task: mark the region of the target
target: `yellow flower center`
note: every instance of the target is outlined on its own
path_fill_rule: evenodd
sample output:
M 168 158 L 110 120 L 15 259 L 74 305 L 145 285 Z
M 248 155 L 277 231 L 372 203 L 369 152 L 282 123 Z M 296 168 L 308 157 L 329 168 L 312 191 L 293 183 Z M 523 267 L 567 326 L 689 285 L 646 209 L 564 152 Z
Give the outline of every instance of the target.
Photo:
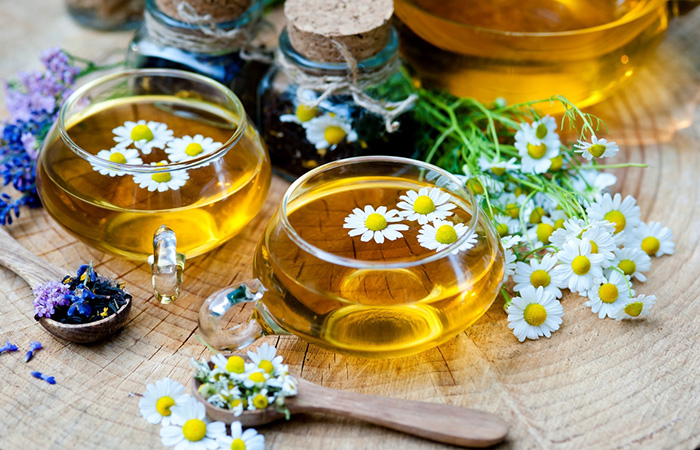
M 130 136 L 133 141 L 138 141 L 142 140 L 151 141 L 154 137 L 152 132 L 148 126 L 144 125 L 136 125 L 132 130 Z
M 591 253 L 593 254 L 597 254 L 599 250 L 598 251 L 598 247 L 596 243 L 592 241 L 590 241 L 591 249 Z
M 615 232 L 616 234 L 625 229 L 626 225 L 626 219 L 624 215 L 620 211 L 616 210 L 613 210 L 605 214 L 604 219 L 614 224 L 615 226 Z
M 516 203 L 511 203 L 506 205 L 505 210 L 508 215 L 513 219 L 518 218 L 520 211 L 519 207 Z
M 457 233 L 454 227 L 446 224 L 441 226 L 437 230 L 436 235 L 436 239 L 439 243 L 448 245 L 456 242 L 458 238 Z
M 325 129 L 324 134 L 324 138 L 331 146 L 336 145 L 342 142 L 346 136 L 346 132 L 340 126 L 331 125 Z
M 534 159 L 540 159 L 545 156 L 547 149 L 545 145 L 543 144 L 536 145 L 532 144 L 528 144 L 527 147 L 527 152 L 530 157 Z
M 238 438 L 234 440 L 233 440 L 231 444 L 231 450 L 246 450 L 246 446 L 245 443 L 242 439 Z
M 307 106 L 302 104 L 297 107 L 296 112 L 296 117 L 302 122 L 306 122 L 312 119 L 317 115 L 318 111 L 318 107 L 313 107 Z
M 170 416 L 171 412 L 170 408 L 176 404 L 173 398 L 168 396 L 165 396 L 158 399 L 156 403 L 156 409 L 159 414 L 163 416 Z
M 245 362 L 243 358 L 239 356 L 232 356 L 228 358 L 227 363 L 225 368 L 228 372 L 240 374 L 245 371 Z
M 555 230 L 564 228 L 564 225 L 565 219 L 557 219 L 554 223 L 554 228 Z
M 542 325 L 545 321 L 547 317 L 547 313 L 545 308 L 542 305 L 535 303 L 526 306 L 523 316 L 526 323 L 532 326 L 537 326 Z
M 536 135 L 537 139 L 541 140 L 546 137 L 548 133 L 548 129 L 544 123 L 540 123 L 537 127 L 535 133 L 535 137 Z
M 563 155 L 559 155 L 551 159 L 551 165 L 549 169 L 549 171 L 553 172 L 558 171 L 563 167 Z
M 545 271 L 541 269 L 533 271 L 530 277 L 530 281 L 532 285 L 536 288 L 541 287 L 546 287 L 550 284 L 551 280 L 550 275 Z
M 595 157 L 601 157 L 605 151 L 606 150 L 606 146 L 601 144 L 594 144 L 589 148 L 589 152 Z
M 274 366 L 273 365 L 270 361 L 266 360 L 261 360 L 261 361 L 258 366 L 260 369 L 264 370 L 267 374 L 272 374 L 274 370 Z
M 590 260 L 586 256 L 580 255 L 574 258 L 571 265 L 574 273 L 578 275 L 584 275 L 588 273 L 590 269 L 591 265 Z
M 650 236 L 644 239 L 641 244 L 641 249 L 649 255 L 651 256 L 655 254 L 659 251 L 660 245 L 660 241 L 656 237 Z
M 387 226 L 387 222 L 384 216 L 380 214 L 376 213 L 372 213 L 367 217 L 365 221 L 365 225 L 369 230 L 374 231 L 379 231 L 385 229 Z
M 265 409 L 269 404 L 268 398 L 261 394 L 257 394 L 253 399 L 253 405 L 258 409 Z
M 496 229 L 499 235 L 499 236 L 503 237 L 509 234 L 509 230 L 507 225 L 505 224 L 500 223 L 496 225 Z
M 185 153 L 189 156 L 193 157 L 198 155 L 202 153 L 203 151 L 201 144 L 193 142 L 189 144 L 188 144 L 185 149 Z
M 190 419 L 184 424 L 182 429 L 184 437 L 188 440 L 193 442 L 202 440 L 206 435 L 207 429 L 206 425 L 202 420 L 198 419 Z
M 122 153 L 118 152 L 115 152 L 110 155 L 109 160 L 110 161 L 112 162 L 121 164 L 125 164 L 127 161 L 125 157 Z
M 172 180 L 172 176 L 171 174 L 167 172 L 162 172 L 164 173 L 157 173 L 152 175 L 151 177 L 153 181 L 160 183 L 166 183 Z
M 538 240 L 544 244 L 548 244 L 550 237 L 554 230 L 553 226 L 545 223 L 541 223 L 537 225 L 536 233 Z
M 433 201 L 430 197 L 425 195 L 421 195 L 416 198 L 413 204 L 413 210 L 420 214 L 427 214 L 432 213 L 435 209 L 435 205 Z
M 615 285 L 610 283 L 606 283 L 601 286 L 598 293 L 600 298 L 602 302 L 607 303 L 612 303 L 616 301 L 619 295 L 619 291 Z
M 505 173 L 506 169 L 503 167 L 491 167 L 490 169 L 494 175 L 499 176 L 503 175 Z
M 625 275 L 630 275 L 630 276 L 636 272 L 636 265 L 634 261 L 627 259 L 623 260 L 621 260 L 618 265 L 619 268 L 623 271 Z
M 258 372 L 253 372 L 255 373 L 250 374 L 248 378 L 255 383 L 260 383 L 265 381 L 264 375 L 262 373 Z
M 537 224 L 541 222 L 542 219 L 546 214 L 545 210 L 541 207 L 536 207 L 531 213 L 529 217 L 529 222 L 533 224 Z
M 642 311 L 643 309 L 643 303 L 641 302 L 636 302 L 625 305 L 624 312 L 633 317 L 638 317 Z
M 476 195 L 480 195 L 484 194 L 485 190 L 482 184 L 479 180 L 475 178 L 470 178 L 467 183 L 467 187 Z

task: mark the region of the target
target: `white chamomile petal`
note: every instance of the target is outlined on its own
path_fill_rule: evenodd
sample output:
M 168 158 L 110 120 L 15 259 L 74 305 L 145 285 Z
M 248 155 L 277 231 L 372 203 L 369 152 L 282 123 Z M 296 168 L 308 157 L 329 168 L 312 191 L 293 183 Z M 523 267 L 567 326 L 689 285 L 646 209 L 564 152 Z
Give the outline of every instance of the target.
M 587 199 L 592 199 L 601 194 L 609 187 L 613 185 L 617 182 L 617 177 L 613 174 L 601 172 L 597 170 L 580 170 L 572 179 L 572 185 L 574 190 L 582 194 Z
M 656 302 L 656 297 L 653 295 L 645 296 L 647 295 L 639 295 L 637 298 L 629 299 L 624 303 L 624 306 L 620 307 L 614 316 L 615 319 L 619 321 L 625 319 L 640 319 L 649 315 L 652 307 Z
M 504 283 L 507 282 L 510 276 L 514 275 L 516 267 L 516 261 L 517 257 L 511 248 L 505 248 L 504 253 L 504 273 L 502 282 Z
M 462 223 L 454 224 L 452 222 L 440 220 L 435 220 L 430 224 L 426 224 L 422 226 L 418 233 L 417 240 L 421 246 L 430 250 L 441 251 L 453 245 L 467 233 L 469 229 Z M 465 251 L 473 247 L 477 241 L 476 237 L 473 232 L 465 241 L 452 251 L 452 254 L 456 254 L 462 251 Z
M 351 214 L 345 218 L 343 228 L 350 229 L 349 236 L 354 237 L 359 235 L 362 242 L 367 242 L 374 240 L 376 244 L 381 244 L 388 240 L 392 241 L 397 239 L 403 237 L 401 231 L 405 231 L 409 229 L 408 225 L 396 223 L 402 220 L 397 210 L 387 210 L 386 206 L 381 206 L 375 210 L 372 205 L 367 205 L 362 209 L 354 208 Z
M 595 197 L 595 200 L 586 210 L 590 220 L 595 221 L 603 221 L 607 220 L 615 225 L 615 233 L 618 234 L 625 230 L 630 230 L 636 228 L 640 223 L 640 208 L 636 205 L 636 201 L 633 196 L 628 196 L 623 199 L 619 193 L 612 196 L 608 193 L 604 193 Z
M 638 226 L 630 231 L 627 238 L 627 247 L 640 249 L 649 255 L 659 257 L 663 255 L 669 255 L 674 253 L 675 249 L 675 244 L 673 241 L 673 235 L 670 229 L 664 226 L 659 222 L 651 222 L 648 224 L 641 222 Z
M 244 431 L 242 429 L 241 422 L 235 422 L 231 424 L 231 436 L 224 436 L 218 439 L 219 444 L 221 449 L 226 449 L 239 448 L 247 450 L 264 450 L 265 446 L 265 440 L 263 435 L 259 434 L 255 429 L 249 428 Z M 236 442 L 236 446 L 234 446 L 234 442 Z M 237 442 L 239 440 L 242 442 Z
M 584 293 L 590 289 L 598 279 L 603 278 L 602 265 L 604 258 L 602 255 L 592 253 L 590 242 L 586 239 L 574 239 L 565 243 L 557 254 L 558 258 L 561 263 L 554 268 L 552 272 L 553 276 L 561 277 L 562 281 L 562 285 L 567 287 L 573 292 Z
M 182 405 L 173 408 L 173 420 L 171 425 L 162 427 L 160 431 L 161 440 L 163 444 L 170 447 L 174 446 L 177 450 L 192 450 L 215 449 L 218 445 L 218 440 L 226 435 L 226 425 L 222 422 L 210 422 L 206 417 L 204 404 L 191 398 Z
M 131 149 L 115 147 L 109 150 L 102 150 L 95 155 L 101 159 L 115 163 L 135 165 L 139 165 L 143 164 L 139 151 L 135 149 Z M 125 172 L 118 170 L 114 168 L 104 167 L 91 163 L 94 170 L 99 172 L 102 175 L 107 175 L 112 177 L 125 175 Z
M 614 252 L 617 247 L 613 237 L 614 225 L 606 225 L 610 222 L 597 222 L 592 224 L 584 231 L 582 233 L 581 237 L 589 240 L 592 247 L 592 253 L 597 253 L 604 257 L 602 264 L 603 269 L 609 267 L 612 263 L 614 259 Z
M 153 149 L 161 149 L 165 148 L 166 144 L 173 139 L 173 131 L 168 129 L 167 124 L 152 121 L 140 120 L 136 122 L 127 121 L 122 125 L 112 130 L 117 147 L 125 148 L 132 144 L 145 154 L 150 154 Z
M 618 152 L 619 148 L 617 144 L 613 142 L 607 142 L 606 139 L 599 139 L 594 135 L 592 134 L 590 143 L 579 140 L 574 146 L 576 153 L 581 153 L 584 158 L 591 161 L 594 158 L 602 158 L 615 156 Z
M 552 332 L 558 330 L 562 322 L 563 309 L 559 301 L 550 293 L 545 291 L 543 287 L 535 289 L 534 286 L 528 286 L 521 291 L 519 297 L 514 297 L 507 309 L 509 326 L 520 342 L 529 339 L 535 340 L 542 336 L 549 338 Z
M 646 281 L 646 276 L 642 273 L 649 271 L 651 267 L 651 259 L 641 248 L 626 247 L 616 249 L 614 253 L 615 257 L 612 264 L 617 267 L 625 273 L 625 274 L 642 282 Z
M 351 119 L 329 113 L 312 119 L 302 123 L 302 125 L 306 131 L 306 139 L 318 149 L 329 149 L 333 150 L 339 144 L 343 142 L 355 142 L 358 138 L 356 131 L 352 129 L 352 123 Z
M 559 156 L 559 148 L 561 144 L 559 137 L 556 132 L 556 121 L 552 118 L 547 116 L 531 124 L 521 124 L 520 129 L 516 132 L 514 145 L 518 151 L 521 158 L 521 171 L 524 173 L 544 173 L 550 168 L 552 163 L 551 159 Z
M 560 288 L 564 286 L 563 279 L 558 275 L 553 275 L 552 272 L 557 262 L 557 256 L 546 253 L 540 262 L 535 258 L 530 258 L 529 263 L 521 262 L 517 262 L 513 279 L 516 284 L 513 289 L 518 293 L 529 286 L 536 288 L 542 287 L 546 293 L 547 291 L 556 298 L 560 298 L 562 295 Z
M 589 298 L 583 305 L 590 307 L 593 313 L 596 313 L 600 319 L 607 317 L 613 318 L 621 306 L 625 304 L 629 299 L 635 295 L 634 291 L 629 288 L 630 285 L 627 277 L 614 270 L 612 270 L 607 277 L 600 278 L 587 294 Z
M 438 188 L 425 188 L 420 188 L 418 192 L 412 190 L 401 196 L 400 201 L 397 205 L 400 214 L 405 220 L 412 221 L 417 221 L 421 226 L 436 220 L 443 220 L 452 215 L 452 209 L 456 208 L 455 204 L 449 203 L 450 195 Z
M 175 170 L 156 173 L 140 173 L 133 176 L 134 182 L 139 185 L 140 188 L 147 189 L 151 192 L 164 192 L 168 190 L 177 190 L 186 184 L 189 176 L 186 170 Z M 167 165 L 167 161 L 162 161 L 158 163 L 150 163 L 151 166 Z
M 189 400 L 190 396 L 184 393 L 184 386 L 168 378 L 165 378 L 148 385 L 146 390 L 139 402 L 139 406 L 141 414 L 149 423 L 154 424 L 162 423 L 164 427 L 170 425 L 172 413 L 172 408 L 183 404 Z
M 184 136 L 181 138 L 175 138 L 168 142 L 165 151 L 168 155 L 168 159 L 173 162 L 178 162 L 185 161 L 212 153 L 219 149 L 223 145 L 219 142 L 215 142 L 212 138 L 198 134 L 194 136 Z

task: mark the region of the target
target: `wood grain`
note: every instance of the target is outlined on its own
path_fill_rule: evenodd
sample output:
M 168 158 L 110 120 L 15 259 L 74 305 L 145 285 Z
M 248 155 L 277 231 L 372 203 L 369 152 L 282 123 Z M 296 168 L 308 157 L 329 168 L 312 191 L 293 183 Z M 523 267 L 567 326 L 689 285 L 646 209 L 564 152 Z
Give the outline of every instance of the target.
M 266 342 L 279 347 L 292 371 L 322 386 L 367 394 L 464 406 L 497 414 L 510 424 L 509 440 L 499 448 L 531 449 L 636 448 L 694 448 L 700 445 L 700 319 L 700 182 L 700 121 L 693 121 L 700 89 L 700 9 L 674 22 L 652 65 L 638 74 L 623 91 L 593 109 L 611 125 L 610 138 L 624 145 L 616 161 L 647 162 L 651 168 L 618 171 L 617 191 L 638 197 L 644 221 L 659 220 L 673 229 L 677 255 L 655 259 L 647 282 L 638 286 L 638 292 L 660 297 L 651 318 L 638 324 L 598 320 L 575 294 L 563 298 L 565 312 L 563 328 L 548 339 L 519 344 L 506 325 L 506 318 L 498 302 L 475 325 L 447 344 L 415 356 L 392 360 L 363 360 L 330 353 L 292 337 L 269 337 Z M 32 252 L 61 267 L 72 268 L 92 258 L 99 272 L 125 280 L 135 299 L 129 326 L 109 342 L 84 347 L 52 338 L 32 320 L 31 291 L 23 280 L 6 270 L 0 270 L 0 335 L 25 349 L 34 338 L 46 346 L 26 365 L 20 353 L 0 355 L 0 449 L 41 448 L 140 449 L 161 448 L 158 428 L 142 420 L 133 392 L 144 392 L 145 384 L 167 376 L 186 384 L 190 376 L 189 358 L 209 355 L 195 337 L 197 309 L 205 297 L 219 288 L 250 277 L 252 251 L 287 184 L 275 178 L 265 208 L 243 233 L 217 251 L 190 262 L 185 274 L 184 296 L 173 305 L 164 306 L 152 299 L 148 267 L 97 252 L 77 242 L 39 210 L 26 213 L 8 230 Z M 0 76 L 5 77 L 20 69 L 37 68 L 39 51 L 58 44 L 84 57 L 111 58 L 128 43 L 129 34 L 104 34 L 79 29 L 64 15 L 60 1 L 34 0 L 31 8 L 24 2 L 2 2 Z M 448 447 L 351 420 L 311 414 L 261 427 L 270 449 L 439 449 Z M 57 377 L 54 387 L 29 376 L 32 369 Z M 242 321 L 250 311 L 246 305 L 233 320 Z

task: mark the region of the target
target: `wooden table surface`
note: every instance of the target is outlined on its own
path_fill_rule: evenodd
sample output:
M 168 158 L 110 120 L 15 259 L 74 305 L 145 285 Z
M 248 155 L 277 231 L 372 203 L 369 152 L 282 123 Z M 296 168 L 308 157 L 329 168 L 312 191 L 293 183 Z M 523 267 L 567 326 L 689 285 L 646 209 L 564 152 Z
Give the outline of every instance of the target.
M 651 168 L 618 171 L 618 192 L 637 196 L 644 221 L 660 220 L 674 231 L 676 255 L 655 260 L 647 282 L 637 286 L 640 293 L 655 293 L 659 299 L 649 320 L 635 324 L 596 319 L 575 294 L 564 298 L 564 325 L 552 338 L 519 344 L 508 328 L 500 299 L 475 325 L 450 342 L 416 356 L 391 360 L 363 360 L 335 354 L 309 345 L 293 337 L 270 337 L 265 340 L 278 347 L 294 373 L 322 385 L 352 391 L 473 407 L 496 413 L 511 423 L 510 435 L 502 448 L 686 448 L 700 446 L 700 245 L 700 120 L 694 121 L 700 92 L 700 9 L 674 22 L 654 61 L 618 94 L 592 110 L 611 125 L 611 138 L 623 146 L 617 161 L 647 162 Z M 69 269 L 92 259 L 99 271 L 126 281 L 135 298 L 130 325 L 111 341 L 89 346 L 74 345 L 50 337 L 33 319 L 31 291 L 20 278 L 0 268 L 0 336 L 26 348 L 30 340 L 39 339 L 45 347 L 28 366 L 19 353 L 0 355 L 0 449 L 40 448 L 143 449 L 161 448 L 158 426 L 149 425 L 140 416 L 134 392 L 143 392 L 147 383 L 168 376 L 185 384 L 191 375 L 188 359 L 209 354 L 195 337 L 197 309 L 208 293 L 251 276 L 251 255 L 262 230 L 286 189 L 286 183 L 275 178 L 265 207 L 244 232 L 219 250 L 188 263 L 184 293 L 177 303 L 165 307 L 155 302 L 151 293 L 148 267 L 95 251 L 76 241 L 49 219 L 42 209 L 26 213 L 8 231 L 35 254 Z M 100 33 L 78 28 L 65 14 L 61 0 L 3 1 L 0 5 L 0 77 L 10 77 L 16 70 L 38 68 L 39 51 L 57 44 L 82 57 L 102 60 L 119 58 L 132 33 Z M 448 448 L 444 446 L 365 424 L 320 416 L 306 416 L 260 428 L 271 449 Z M 30 369 L 54 375 L 58 383 L 52 386 L 30 377 Z

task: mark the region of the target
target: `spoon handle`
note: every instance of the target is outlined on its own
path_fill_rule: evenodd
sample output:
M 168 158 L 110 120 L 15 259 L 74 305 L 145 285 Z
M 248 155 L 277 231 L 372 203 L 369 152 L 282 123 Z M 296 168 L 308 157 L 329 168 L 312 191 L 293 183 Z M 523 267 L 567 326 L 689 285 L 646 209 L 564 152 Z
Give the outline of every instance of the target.
M 368 422 L 435 441 L 459 446 L 480 447 L 488 447 L 504 440 L 508 430 L 508 424 L 499 417 L 486 412 L 454 406 L 427 402 L 413 401 L 360 394 L 329 389 L 300 379 L 299 395 L 288 399 L 289 407 L 295 412 L 317 412 L 338 415 Z
M 6 230 L 0 227 L 0 265 L 4 266 L 20 276 L 33 288 L 40 284 L 50 280 L 55 280 L 60 281 L 68 272 L 37 257 L 30 252 L 9 235 Z

